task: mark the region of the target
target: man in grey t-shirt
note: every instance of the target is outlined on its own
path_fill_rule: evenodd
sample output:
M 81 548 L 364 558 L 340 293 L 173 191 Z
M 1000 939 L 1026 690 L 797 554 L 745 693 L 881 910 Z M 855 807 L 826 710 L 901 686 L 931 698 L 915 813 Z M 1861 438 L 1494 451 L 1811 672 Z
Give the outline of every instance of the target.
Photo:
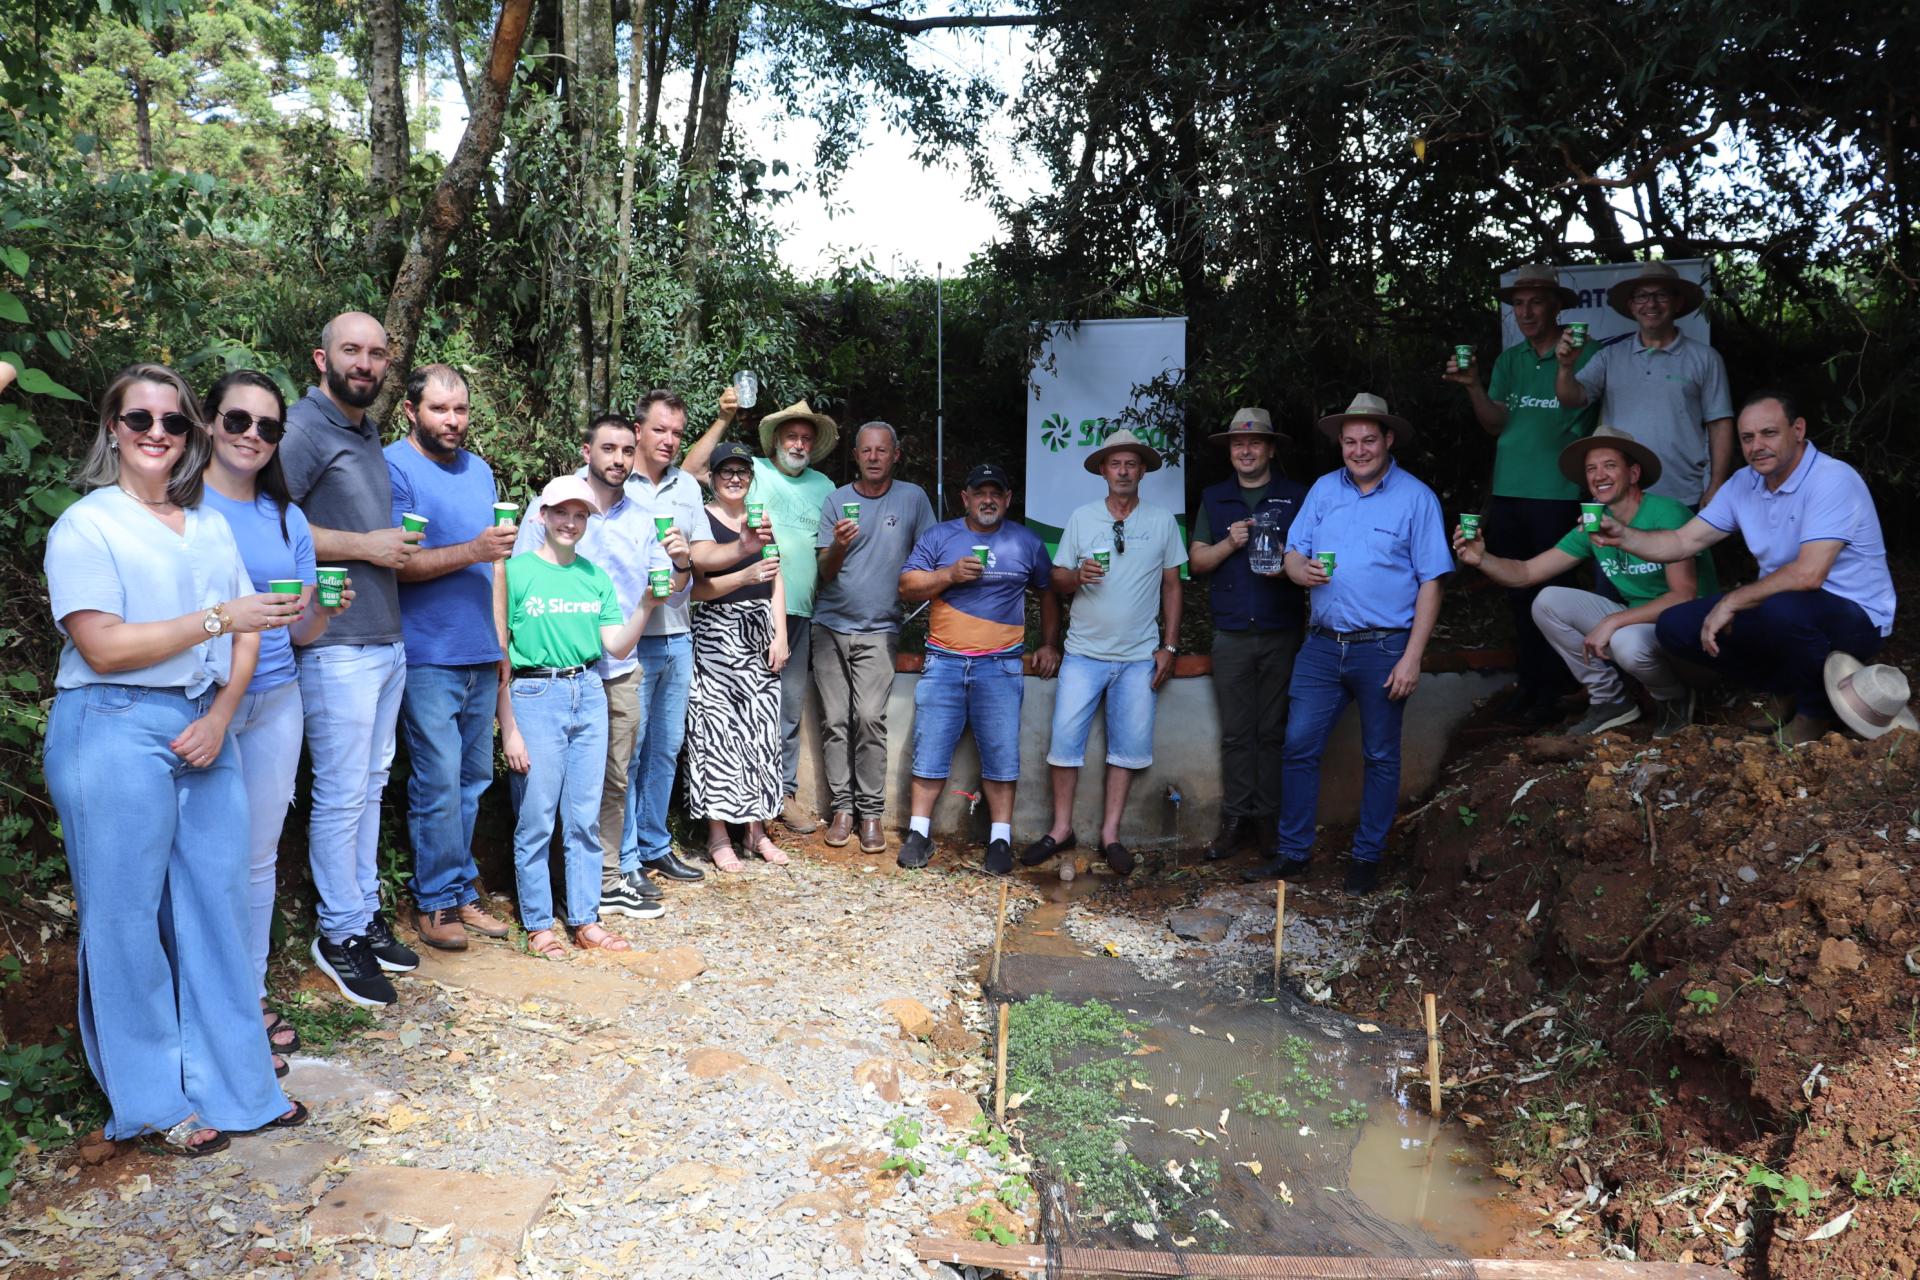
M 886 713 L 902 619 L 897 587 L 901 568 L 921 534 L 935 522 L 925 490 L 892 477 L 901 453 L 895 428 L 879 421 L 864 424 L 854 436 L 855 482 L 832 491 L 823 506 L 816 540 L 820 586 L 815 599 L 812 629 L 813 668 L 823 705 L 822 742 L 832 812 L 825 840 L 833 847 L 846 845 L 857 823 L 861 851 L 878 854 L 886 849 L 882 826 L 886 753 Z

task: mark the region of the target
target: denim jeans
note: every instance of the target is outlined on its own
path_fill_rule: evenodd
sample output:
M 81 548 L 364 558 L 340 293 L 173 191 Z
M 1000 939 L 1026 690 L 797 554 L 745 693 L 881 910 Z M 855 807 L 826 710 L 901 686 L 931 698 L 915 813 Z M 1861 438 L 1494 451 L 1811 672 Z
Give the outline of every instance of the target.
M 208 1127 L 254 1130 L 289 1108 L 273 1074 L 247 951 L 248 801 L 238 752 L 231 733 L 212 765 L 191 769 L 167 745 L 210 706 L 213 692 L 189 699 L 177 690 L 100 684 L 60 691 L 49 715 L 44 758 L 45 777 L 62 825 L 78 917 L 78 1025 L 89 1066 L 111 1105 L 105 1135 L 116 1140 L 167 1129 L 194 1114 Z
M 1156 697 L 1152 687 L 1153 659 L 1116 663 L 1067 653 L 1059 669 L 1047 759 L 1050 766 L 1082 768 L 1095 705 L 1105 696 L 1106 764 L 1136 770 L 1151 766 Z
M 380 904 L 377 864 L 381 799 L 394 755 L 397 722 L 406 676 L 403 643 L 338 645 L 305 650 L 299 657 L 299 678 L 309 751 L 313 766 L 309 859 L 319 901 L 319 929 L 333 943 L 364 933 Z
M 786 632 L 789 648 L 789 659 L 780 672 L 780 728 L 782 755 L 783 797 L 796 795 L 800 744 L 800 728 L 811 683 L 811 641 L 812 623 L 810 617 L 788 613 L 786 617 Z
M 673 851 L 666 821 L 674 777 L 685 734 L 686 712 L 692 674 L 691 638 L 687 633 L 640 638 L 634 652 L 640 663 L 640 682 L 637 694 L 638 728 L 631 759 L 620 863 L 623 874 L 636 870 L 641 862 L 661 859 Z
M 971 725 L 980 760 L 980 775 L 986 781 L 1017 781 L 1020 774 L 1020 721 L 1024 689 L 1023 665 L 1020 654 L 965 656 L 929 651 L 915 689 L 912 749 L 912 776 L 928 779 L 947 779 L 953 753 L 964 729 Z
M 1662 648 L 1677 657 L 1723 674 L 1748 687 L 1796 697 L 1796 713 L 1823 719 L 1834 718 L 1822 675 L 1827 655 L 1837 649 L 1867 663 L 1884 641 L 1860 605 L 1823 589 L 1778 593 L 1735 615 L 1733 622 L 1717 634 L 1718 657 L 1709 656 L 1700 644 L 1700 631 L 1706 617 L 1722 598 L 1720 594 L 1670 607 L 1655 621 L 1656 636 Z
M 1405 701 L 1388 699 L 1385 685 L 1392 668 L 1405 654 L 1409 633 L 1399 630 L 1370 642 L 1342 643 L 1310 630 L 1295 660 L 1289 691 L 1290 706 L 1284 754 L 1281 815 L 1278 832 L 1278 851 L 1283 858 L 1305 859 L 1312 853 L 1323 750 L 1337 720 L 1349 701 L 1357 702 L 1361 720 L 1364 772 L 1360 818 L 1353 838 L 1352 855 L 1356 861 L 1371 862 L 1380 860 L 1398 801 L 1401 732 Z
M 297 680 L 291 680 L 267 690 L 245 694 L 231 726 L 239 754 L 248 806 L 248 946 L 262 999 L 266 994 L 264 979 L 271 934 L 279 844 L 286 816 L 291 804 L 304 734 L 301 697 Z
M 511 707 L 530 762 L 528 773 L 510 775 L 517 811 L 514 844 L 517 896 L 523 926 L 530 932 L 551 928 L 554 922 L 549 853 L 557 820 L 561 828 L 565 922 L 576 928 L 598 920 L 602 877 L 597 828 L 607 745 L 606 702 L 599 675 L 589 669 L 566 677 L 515 678 L 510 685 Z
M 421 912 L 454 908 L 477 900 L 477 871 L 471 850 L 479 803 L 493 776 L 493 729 L 498 687 L 497 663 L 453 666 L 424 665 L 408 666 L 401 721 L 409 751 L 408 822 L 415 866 L 410 889 Z

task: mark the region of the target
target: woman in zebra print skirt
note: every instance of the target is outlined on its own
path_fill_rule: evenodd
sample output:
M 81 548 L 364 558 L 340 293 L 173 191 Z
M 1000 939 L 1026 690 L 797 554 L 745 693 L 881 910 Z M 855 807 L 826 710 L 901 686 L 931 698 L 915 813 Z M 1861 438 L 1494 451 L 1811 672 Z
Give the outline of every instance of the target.
M 692 595 L 700 603 L 692 623 L 693 672 L 687 717 L 688 801 L 691 815 L 709 820 L 709 855 L 719 871 L 743 870 L 728 833 L 728 822 L 747 824 L 746 847 L 770 863 L 785 864 L 789 858 L 767 834 L 764 822 L 780 813 L 782 798 L 779 674 L 788 658 L 783 587 L 776 555 L 745 555 L 722 572 L 700 578 Z M 751 453 L 730 443 L 714 451 L 712 472 L 715 500 L 706 508 L 716 543 L 738 543 L 746 520 L 745 498 L 752 481 Z

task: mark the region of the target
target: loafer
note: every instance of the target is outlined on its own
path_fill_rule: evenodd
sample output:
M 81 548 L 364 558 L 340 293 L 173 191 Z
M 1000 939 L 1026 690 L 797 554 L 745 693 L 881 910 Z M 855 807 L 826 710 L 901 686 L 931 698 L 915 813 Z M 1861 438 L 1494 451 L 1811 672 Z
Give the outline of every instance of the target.
M 1303 876 L 1310 862 L 1305 858 L 1274 857 L 1242 871 L 1239 878 L 1242 882 L 1253 883 L 1283 879 L 1291 880 Z
M 930 838 L 910 829 L 900 847 L 896 860 L 898 866 L 908 869 L 922 868 L 928 864 L 935 851 L 934 845 Z
M 1023 865 L 1032 866 L 1038 865 L 1059 854 L 1073 850 L 1077 844 L 1077 837 L 1070 830 L 1064 840 L 1056 842 L 1050 834 L 1045 834 L 1038 840 L 1026 847 L 1021 856 L 1020 860 Z
M 837 848 L 845 846 L 852 838 L 855 820 L 852 812 L 836 811 L 832 815 L 823 839 L 828 846 Z
M 647 868 L 650 874 L 681 882 L 693 882 L 705 879 L 705 872 L 680 860 L 673 851 L 669 851 L 657 858 L 647 860 Z
M 984 862 L 984 869 L 989 873 L 997 875 L 1005 875 L 1013 870 L 1014 861 L 1009 841 L 1002 839 L 990 841 L 987 847 Z
M 1123 876 L 1130 875 L 1136 864 L 1134 856 L 1122 843 L 1116 841 L 1108 844 L 1102 849 L 1102 857 L 1116 874 Z
M 859 826 L 859 847 L 863 853 L 873 854 L 885 852 L 886 844 L 881 818 L 869 817 L 861 820 Z

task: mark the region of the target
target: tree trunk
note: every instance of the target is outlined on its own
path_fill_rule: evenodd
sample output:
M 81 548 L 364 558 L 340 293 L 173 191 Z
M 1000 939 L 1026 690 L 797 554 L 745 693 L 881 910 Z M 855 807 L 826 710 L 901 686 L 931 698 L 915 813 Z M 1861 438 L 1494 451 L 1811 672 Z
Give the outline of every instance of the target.
M 380 397 L 370 409 L 376 422 L 383 423 L 401 394 L 410 369 L 419 327 L 451 241 L 470 217 L 483 176 L 500 141 L 502 123 L 520 53 L 528 29 L 532 0 L 504 0 L 476 103 L 455 152 L 426 205 L 394 281 L 385 318 L 391 363 Z
M 699 114 L 712 45 L 707 32 L 708 21 L 711 11 L 707 0 L 695 0 L 696 5 L 691 22 L 694 56 L 688 100 L 679 159 L 683 171 L 691 167 Z M 723 5 L 729 0 L 718 0 Z
M 367 9 L 368 54 L 369 148 L 368 192 L 372 213 L 364 252 L 377 271 L 390 270 L 397 261 L 403 233 L 400 208 L 410 155 L 406 108 L 401 0 L 373 0 Z
M 641 131 L 650 151 L 656 144 L 662 86 L 667 59 L 670 51 L 672 29 L 677 10 L 676 0 L 666 0 L 663 4 L 648 7 L 649 44 L 646 68 L 647 80 L 646 100 Z
M 630 67 L 623 150 L 622 178 L 617 217 L 617 256 L 611 308 L 607 363 L 608 394 L 602 402 L 610 406 L 621 376 L 623 329 L 632 250 L 633 218 L 637 162 L 637 134 L 640 121 L 642 95 L 641 82 L 645 73 L 646 33 L 646 0 L 634 0 L 634 8 L 630 18 Z
M 686 169 L 688 208 L 686 220 L 686 244 L 681 266 L 681 280 L 687 296 L 677 322 L 683 351 L 689 354 L 698 344 L 703 327 L 704 307 L 699 292 L 702 267 L 711 253 L 714 232 L 713 217 L 715 183 L 723 145 L 742 14 L 742 0 L 718 0 L 709 45 L 711 52 L 705 88 L 701 98 L 699 122 Z
M 142 171 L 151 172 L 154 168 L 149 86 L 143 77 L 136 75 L 131 80 L 135 118 L 138 160 Z
M 579 238 L 594 254 L 581 276 L 579 288 L 582 335 L 582 365 L 589 405 L 608 404 L 612 379 L 608 361 L 611 291 L 604 272 L 607 235 L 617 232 L 617 188 L 613 180 L 611 147 L 618 120 L 618 63 L 611 0 L 577 0 L 577 78 L 573 84 L 582 168 L 581 218 L 586 233 Z

